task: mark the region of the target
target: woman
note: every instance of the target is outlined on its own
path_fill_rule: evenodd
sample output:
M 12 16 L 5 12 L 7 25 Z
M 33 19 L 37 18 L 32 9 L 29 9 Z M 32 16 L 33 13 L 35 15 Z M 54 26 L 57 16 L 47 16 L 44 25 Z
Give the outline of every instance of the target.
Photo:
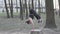
M 34 9 L 30 9 L 29 11 L 30 15 L 29 13 L 29 17 L 26 22 L 28 24 L 29 24 L 33 23 L 34 15 L 38 21 L 38 23 L 42 23 L 41 17 L 38 15 Z

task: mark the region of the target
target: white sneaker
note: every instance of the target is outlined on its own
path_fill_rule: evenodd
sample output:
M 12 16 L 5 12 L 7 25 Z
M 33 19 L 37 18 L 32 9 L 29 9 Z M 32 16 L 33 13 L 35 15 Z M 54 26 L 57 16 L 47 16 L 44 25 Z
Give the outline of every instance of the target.
M 40 19 L 39 18 L 38 23 L 42 23 L 42 19 Z

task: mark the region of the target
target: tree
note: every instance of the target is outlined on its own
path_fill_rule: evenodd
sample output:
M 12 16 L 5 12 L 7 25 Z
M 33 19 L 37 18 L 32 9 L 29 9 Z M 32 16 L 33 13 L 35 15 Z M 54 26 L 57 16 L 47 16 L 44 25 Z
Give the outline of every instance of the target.
M 34 0 L 32 0 L 32 7 L 34 10 Z
M 6 10 L 7 16 L 7 18 L 11 17 L 9 15 L 9 9 L 8 11 L 6 0 L 4 0 Z
M 11 0 L 11 5 L 10 10 L 11 16 L 13 19 L 13 0 Z
M 23 9 L 22 4 L 22 0 L 19 0 L 20 4 L 20 17 L 22 21 L 23 19 Z
M 4 7 L 2 11 L 4 14 Z
M 18 13 L 18 5 L 17 0 L 16 1 L 16 10 Z
M 59 1 L 59 18 L 60 16 L 60 0 Z
M 40 15 L 41 10 L 40 7 L 40 0 L 38 0 L 38 14 Z
M 9 4 L 9 9 L 10 7 L 10 0 L 8 0 Z
M 28 5 L 30 10 L 30 0 L 29 0 Z
M 57 28 L 56 24 L 55 23 L 54 12 L 53 8 L 54 10 L 53 4 L 53 0 L 46 0 L 46 21 L 45 28 Z
M 27 4 L 27 0 L 25 0 L 25 4 L 26 14 L 26 19 L 28 19 L 28 13 Z
M 36 1 L 35 3 L 35 7 L 34 8 L 36 12 Z

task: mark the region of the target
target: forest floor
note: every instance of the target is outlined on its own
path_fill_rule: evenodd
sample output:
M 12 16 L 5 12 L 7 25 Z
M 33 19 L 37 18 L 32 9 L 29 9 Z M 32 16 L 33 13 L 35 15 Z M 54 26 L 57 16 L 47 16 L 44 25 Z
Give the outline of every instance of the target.
M 1 15 L 0 18 L 0 34 L 29 34 L 30 30 L 32 29 L 32 25 L 31 24 L 29 25 L 25 23 L 25 18 L 24 20 L 20 20 L 19 15 L 14 15 L 14 18 L 6 18 L 6 15 L 2 15 L 0 14 Z M 43 14 L 41 16 L 43 20 L 43 24 L 42 25 L 37 23 L 36 17 L 34 20 L 34 25 L 35 23 L 34 28 L 37 29 L 42 29 L 43 27 L 42 32 L 45 34 L 60 34 L 60 19 L 57 14 L 56 16 L 55 14 L 55 22 L 57 26 L 57 28 L 55 29 L 53 29 L 43 28 L 44 27 L 46 22 L 46 16 L 47 15 Z

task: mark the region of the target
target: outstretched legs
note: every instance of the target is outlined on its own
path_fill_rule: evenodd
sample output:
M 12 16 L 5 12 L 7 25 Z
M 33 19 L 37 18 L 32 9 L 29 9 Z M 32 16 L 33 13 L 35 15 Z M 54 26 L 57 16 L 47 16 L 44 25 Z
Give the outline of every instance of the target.
M 31 17 L 29 17 L 26 22 L 28 24 L 32 24 L 32 28 L 34 31 L 34 25 L 33 21 Z

